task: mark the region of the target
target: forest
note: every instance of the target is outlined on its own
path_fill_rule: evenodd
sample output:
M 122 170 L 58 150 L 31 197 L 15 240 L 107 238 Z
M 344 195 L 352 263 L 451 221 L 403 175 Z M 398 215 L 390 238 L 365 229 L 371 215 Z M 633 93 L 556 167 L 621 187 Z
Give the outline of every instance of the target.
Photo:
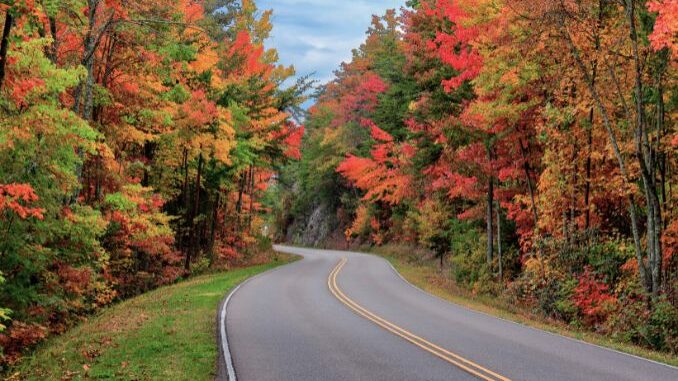
M 676 73 L 678 58 L 678 0 L 604 0 L 558 1 L 490 0 L 411 0 L 403 9 L 374 18 L 363 44 L 354 49 L 352 59 L 337 69 L 335 79 L 322 89 L 305 122 L 300 159 L 285 166 L 266 197 L 276 240 L 326 247 L 370 249 L 385 247 L 423 248 L 429 260 L 438 262 L 441 272 L 472 293 L 501 299 L 554 321 L 655 350 L 678 354 L 678 211 L 673 193 L 677 184 L 678 136 L 675 120 L 678 104 Z
M 324 86 L 280 63 L 277 51 L 266 46 L 272 27 L 272 11 L 260 11 L 252 0 L 0 0 L 0 368 L 4 372 L 50 337 L 56 337 L 113 304 L 202 273 L 254 264 L 275 242 L 370 251 L 392 248 L 408 252 L 410 260 L 435 262 L 439 273 L 473 295 L 497 299 L 561 324 L 671 355 L 678 355 L 678 208 L 672 194 L 678 184 L 678 130 L 674 121 L 678 111 L 678 0 L 410 0 L 401 8 L 373 18 L 364 41 Z M 316 103 L 304 110 L 311 96 Z
M 295 73 L 292 67 L 279 66 L 277 52 L 263 45 L 271 30 L 270 11 L 259 11 L 251 0 L 193 0 L 4 0 L 0 2 L 2 23 L 0 49 L 0 312 L 1 367 L 12 364 L 42 340 L 61 333 L 107 305 L 199 273 L 248 261 L 266 241 L 260 233 L 264 224 L 262 198 L 276 171 L 288 162 L 299 158 L 303 127 L 295 121 L 310 83 L 304 79 L 282 86 Z

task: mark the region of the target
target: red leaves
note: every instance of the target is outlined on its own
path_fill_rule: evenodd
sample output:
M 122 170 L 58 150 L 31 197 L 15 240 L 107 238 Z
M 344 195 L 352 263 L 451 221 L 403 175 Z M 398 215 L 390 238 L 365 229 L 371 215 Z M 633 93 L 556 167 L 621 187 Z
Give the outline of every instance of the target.
M 242 31 L 237 34 L 236 38 L 228 52 L 229 57 L 232 57 L 233 61 L 239 62 L 238 67 L 234 68 L 233 73 L 234 74 L 245 77 L 249 77 L 257 75 L 263 77 L 267 76 L 271 68 L 270 66 L 260 61 L 264 51 L 263 46 L 256 46 L 252 43 L 250 34 L 246 31 Z
M 656 0 L 647 3 L 648 10 L 658 14 L 655 23 L 654 29 L 649 38 L 653 49 L 660 50 L 664 48 L 669 48 L 672 52 L 673 59 L 678 59 L 678 51 L 675 47 L 678 33 L 678 0 Z
M 371 135 L 372 138 L 380 142 L 393 142 L 393 137 L 389 134 L 382 130 L 372 121 L 368 119 L 362 119 L 361 124 L 362 126 L 370 129 Z
M 32 217 L 42 220 L 44 218 L 43 214 L 45 210 L 41 208 L 33 208 L 21 204 L 28 204 L 33 203 L 39 200 L 32 187 L 27 184 L 14 184 L 4 185 L 0 184 L 0 212 L 4 210 L 10 210 L 17 214 L 21 219 L 25 219 Z
M 382 93 L 388 89 L 387 85 L 377 74 L 373 73 L 367 73 L 363 79 L 363 82 L 361 86 L 361 90 L 374 94 Z
M 290 158 L 298 160 L 301 159 L 301 146 L 305 131 L 304 125 L 298 125 L 291 123 L 283 123 L 280 130 L 273 133 L 272 139 L 281 142 L 282 148 L 284 152 L 284 156 Z
M 453 31 L 441 30 L 437 31 L 435 39 L 427 42 L 429 48 L 437 51 L 438 56 L 442 62 L 457 70 L 457 75 L 447 80 L 442 83 L 446 91 L 450 92 L 462 85 L 466 81 L 474 79 L 480 72 L 484 61 L 481 56 L 473 47 L 473 41 L 479 34 L 478 28 L 473 26 L 469 27 L 463 25 L 468 22 L 469 15 L 459 5 L 459 1 L 445 0 L 438 0 L 433 8 L 424 2 L 424 13 L 434 19 L 454 24 Z M 470 7 L 475 2 L 468 0 L 466 5 Z
M 573 301 L 578 308 L 588 324 L 592 326 L 598 325 L 605 322 L 617 300 L 613 295 L 609 293 L 607 285 L 601 281 L 587 268 L 584 273 L 579 278 L 579 282 L 572 297 Z
M 297 159 L 297 160 L 301 159 L 301 145 L 305 130 L 303 126 L 298 126 L 285 138 L 284 142 L 287 147 L 285 153 L 286 157 Z
M 27 96 L 37 88 L 45 85 L 45 80 L 38 78 L 15 78 L 17 79 L 10 78 L 7 83 L 8 86 L 11 90 L 11 97 L 17 107 L 23 107 L 28 106 Z
M 64 263 L 60 263 L 56 265 L 56 272 L 59 277 L 59 283 L 65 292 L 74 295 L 83 295 L 92 285 L 91 281 L 92 279 L 92 270 L 89 268 L 78 269 Z
M 38 343 L 46 338 L 48 334 L 48 330 L 45 326 L 38 324 L 30 324 L 18 321 L 14 321 L 10 329 L 6 333 L 0 334 L 0 344 L 3 350 L 3 362 L 14 364 L 21 356 L 22 352 Z
M 214 122 L 218 116 L 217 108 L 215 103 L 207 99 L 206 93 L 202 90 L 197 90 L 192 92 L 191 99 L 180 107 L 184 119 L 191 127 L 200 127 L 208 125 Z

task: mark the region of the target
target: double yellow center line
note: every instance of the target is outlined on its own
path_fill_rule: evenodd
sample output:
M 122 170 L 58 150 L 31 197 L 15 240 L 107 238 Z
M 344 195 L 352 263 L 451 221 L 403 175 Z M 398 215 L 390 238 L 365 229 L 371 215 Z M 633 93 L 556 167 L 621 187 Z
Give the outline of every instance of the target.
M 511 381 L 511 380 L 479 365 L 458 355 L 436 345 L 392 323 L 386 320 L 364 308 L 344 294 L 337 284 L 337 276 L 347 262 L 347 258 L 342 258 L 329 275 L 328 280 L 328 286 L 332 294 L 341 302 L 352 310 L 357 314 L 424 350 L 438 357 L 480 379 L 487 381 Z

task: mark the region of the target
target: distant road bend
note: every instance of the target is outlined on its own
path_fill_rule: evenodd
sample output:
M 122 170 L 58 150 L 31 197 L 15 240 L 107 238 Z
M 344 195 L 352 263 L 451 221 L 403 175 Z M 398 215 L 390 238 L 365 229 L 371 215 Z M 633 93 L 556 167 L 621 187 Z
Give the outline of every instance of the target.
M 678 368 L 642 359 L 478 313 L 427 294 L 405 282 L 383 258 L 358 253 L 276 246 L 278 251 L 301 255 L 304 259 L 252 279 L 233 293 L 219 317 L 220 333 L 228 339 L 222 345 L 233 362 L 220 360 L 219 379 L 226 380 L 230 371 L 238 381 L 340 381 L 418 380 L 489 381 L 678 381 Z

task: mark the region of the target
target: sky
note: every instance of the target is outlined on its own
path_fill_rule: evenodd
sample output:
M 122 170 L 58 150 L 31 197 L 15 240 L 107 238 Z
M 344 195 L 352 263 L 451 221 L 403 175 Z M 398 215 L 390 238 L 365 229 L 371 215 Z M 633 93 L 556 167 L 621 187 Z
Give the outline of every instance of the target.
M 294 65 L 298 76 L 315 73 L 312 77 L 324 83 L 333 78 L 333 71 L 337 69 L 340 63 L 350 60 L 352 49 L 357 48 L 363 42 L 373 14 L 382 15 L 387 9 L 398 8 L 404 4 L 405 0 L 257 0 L 257 5 L 260 10 L 273 9 L 273 29 L 270 39 L 266 42 L 267 47 L 278 49 L 281 64 Z

